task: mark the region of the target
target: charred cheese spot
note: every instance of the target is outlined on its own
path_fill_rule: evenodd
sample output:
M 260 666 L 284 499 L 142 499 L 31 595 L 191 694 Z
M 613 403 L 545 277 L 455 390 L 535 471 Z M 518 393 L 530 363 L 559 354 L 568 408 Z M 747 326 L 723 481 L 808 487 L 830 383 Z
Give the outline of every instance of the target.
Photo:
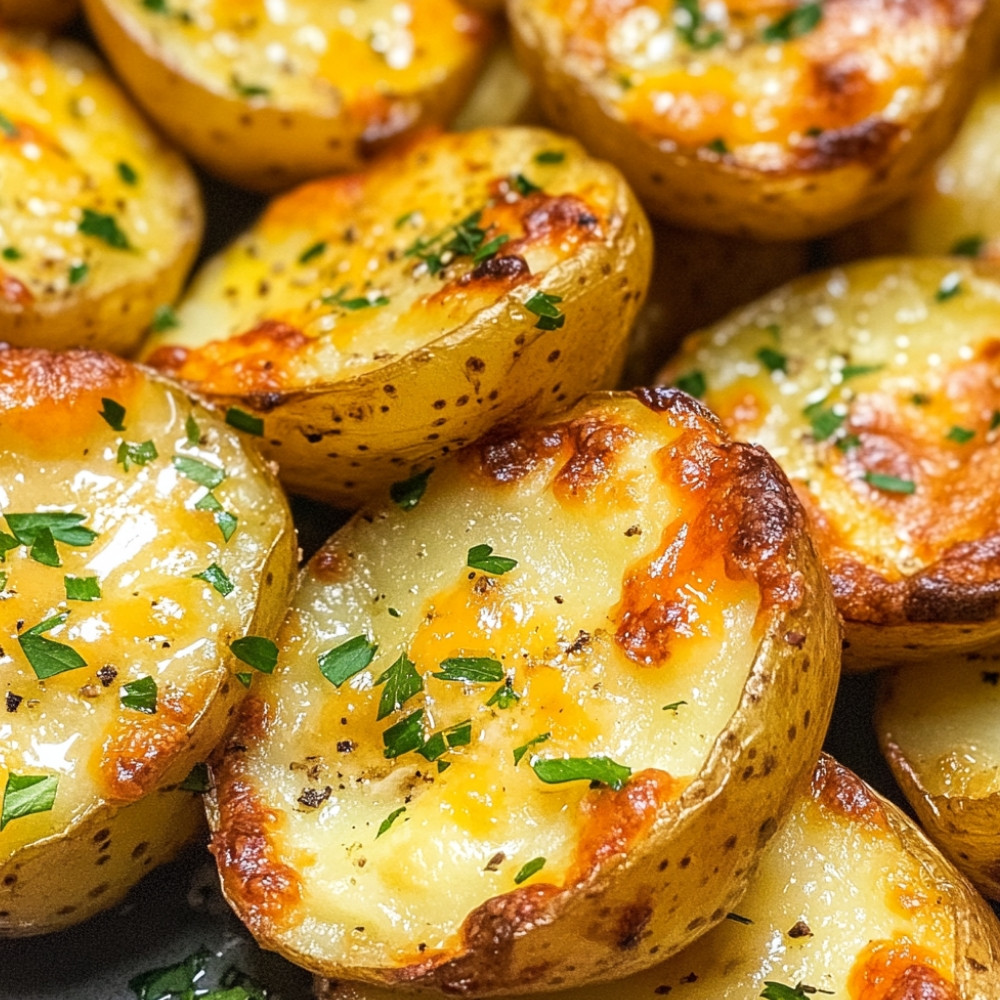
M 906 940 L 886 941 L 872 941 L 858 958 L 848 982 L 850 1000 L 960 1000 L 960 996 L 953 982 L 945 978 L 937 967 L 937 957 L 920 946 Z
M 866 784 L 852 772 L 829 757 L 823 756 L 818 763 L 812 779 L 812 796 L 817 803 L 853 822 L 862 823 L 874 830 L 889 831 L 883 804 Z

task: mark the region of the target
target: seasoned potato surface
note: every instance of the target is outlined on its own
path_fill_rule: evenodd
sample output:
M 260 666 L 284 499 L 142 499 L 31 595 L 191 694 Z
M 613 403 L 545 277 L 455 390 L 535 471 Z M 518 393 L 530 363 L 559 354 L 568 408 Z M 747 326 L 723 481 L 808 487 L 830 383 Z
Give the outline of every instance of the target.
M 196 182 L 183 161 L 148 127 L 93 56 L 76 43 L 0 32 L 0 255 L 0 342 L 55 348 L 76 346 L 97 347 L 121 353 L 132 351 L 159 307 L 171 303 L 178 293 L 201 237 L 202 213 Z
M 484 16 L 454 0 L 304 0 L 278 4 L 258 0 L 174 0 L 162 4 L 128 0 L 87 0 L 85 7 L 99 42 L 142 106 L 177 143 L 211 171 L 237 184 L 271 191 L 311 177 L 360 167 L 388 142 L 427 124 L 445 124 L 461 105 L 473 83 L 492 33 Z
M 941 657 L 932 664 L 908 665 L 892 672 L 884 683 L 875 721 L 882 749 L 900 785 L 928 833 L 979 888 L 992 899 L 1000 899 L 1000 724 L 1000 655 L 993 651 Z
M 366 173 L 310 183 L 274 201 L 256 226 L 204 267 L 178 312 L 179 325 L 151 338 L 144 352 L 151 364 L 217 398 L 255 409 L 265 418 L 264 446 L 280 463 L 284 481 L 294 490 L 348 504 L 481 434 L 511 414 L 550 410 L 585 390 L 613 384 L 621 369 L 629 328 L 649 282 L 651 242 L 645 217 L 616 170 L 587 157 L 576 143 L 542 129 L 508 128 L 437 137 L 415 145 L 405 156 L 386 158 Z
M 560 418 L 484 439 L 453 460 L 392 489 L 395 502 L 364 509 L 320 550 L 303 573 L 299 597 L 282 630 L 278 669 L 254 690 L 216 770 L 213 846 L 229 901 L 262 943 L 317 972 L 487 996 L 619 976 L 693 940 L 736 903 L 754 860 L 804 780 L 822 738 L 838 665 L 839 639 L 835 617 L 791 491 L 763 451 L 727 441 L 704 409 L 680 392 L 590 396 Z
M 773 983 L 771 997 L 831 996 L 865 1000 L 992 1000 L 1000 986 L 1000 926 L 983 902 L 930 846 L 910 820 L 844 767 L 824 756 L 816 767 L 809 795 L 805 793 L 767 850 L 747 892 L 727 920 L 672 959 L 620 982 L 587 986 L 556 994 L 563 1000 L 649 1000 L 676 993 L 688 1000 L 742 1000 L 763 995 L 768 983 Z M 401 994 L 358 984 L 319 982 L 316 995 L 324 1000 L 388 1000 Z
M 765 238 L 803 238 L 834 229 L 896 201 L 955 133 L 976 86 L 987 70 L 997 17 L 989 3 L 940 0 L 903 4 L 882 0 L 702 3 L 697 0 L 607 3 L 602 0 L 511 0 L 509 7 L 515 35 L 550 119 L 567 125 L 597 153 L 619 164 L 651 211 L 679 224 Z
M 127 808 L 181 782 L 219 739 L 244 689 L 234 672 L 242 669 L 228 645 L 248 635 L 272 636 L 285 610 L 294 563 L 294 543 L 287 506 L 270 472 L 231 427 L 158 377 L 102 353 L 0 350 L 0 635 L 0 677 L 6 701 L 0 732 L 0 912 L 0 933 L 38 933 L 79 919 L 121 897 L 131 882 L 112 879 L 86 856 L 107 839 L 115 873 L 126 838 L 111 838 Z M 171 820 L 164 804 L 143 806 L 153 842 L 168 838 Z M 51 880 L 53 858 L 64 864 L 59 881 Z M 183 820 L 174 849 L 182 843 L 192 823 Z M 143 873 L 136 862 L 131 879 Z
M 689 339 L 660 378 L 698 391 L 735 437 L 761 443 L 782 465 L 806 506 L 819 551 L 829 570 L 850 643 L 844 662 L 858 668 L 932 656 L 942 648 L 977 648 L 1000 634 L 1000 608 L 996 595 L 1000 572 L 996 548 L 1000 512 L 995 501 L 1000 470 L 1000 281 L 990 266 L 954 259 L 869 261 L 799 280 Z

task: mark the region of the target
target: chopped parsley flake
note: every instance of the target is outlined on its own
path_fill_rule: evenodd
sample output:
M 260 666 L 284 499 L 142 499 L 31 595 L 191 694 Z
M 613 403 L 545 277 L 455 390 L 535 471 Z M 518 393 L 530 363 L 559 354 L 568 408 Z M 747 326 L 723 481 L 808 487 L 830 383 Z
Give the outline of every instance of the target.
M 222 596 L 227 596 L 235 589 L 235 585 L 231 581 L 223 570 L 216 563 L 212 563 L 210 566 L 200 573 L 193 574 L 194 578 L 203 580 L 208 583 Z
M 1000 425 L 1000 410 L 994 410 L 992 413 L 989 426 L 989 430 L 996 430 Z
M 972 235 L 960 239 L 955 242 L 949 251 L 951 255 L 969 257 L 975 257 L 979 256 L 987 241 L 982 235 Z
M 100 599 L 102 595 L 100 586 L 97 577 L 76 577 L 67 575 L 64 580 L 66 599 L 87 602 Z
M 78 284 L 84 280 L 89 275 L 89 265 L 82 262 L 71 266 L 68 273 L 68 279 L 71 286 Z
M 881 491 L 902 494 L 914 494 L 917 486 L 912 480 L 904 479 L 890 475 L 869 471 L 864 474 L 864 481 L 873 487 Z
M 510 240 L 508 234 L 501 234 L 492 240 L 486 243 L 478 250 L 473 258 L 473 264 L 478 264 L 496 255 L 500 248 Z
M 730 151 L 724 139 L 720 137 L 712 140 L 706 144 L 705 148 L 710 151 L 718 155 L 726 155 Z
M 674 15 L 674 25 L 678 35 L 692 49 L 700 51 L 712 48 L 724 40 L 724 33 L 716 28 L 709 28 L 697 0 L 677 0 Z
M 178 787 L 182 790 L 201 793 L 209 790 L 210 786 L 207 765 L 204 763 L 199 763 L 194 765 L 188 775 L 181 783 Z
M 546 732 L 535 737 L 513 750 L 514 765 L 517 766 L 525 755 L 532 747 L 547 741 L 551 738 L 551 732 Z
M 405 653 L 401 653 L 395 662 L 375 680 L 375 686 L 385 685 L 381 694 L 376 720 L 380 721 L 401 708 L 412 697 L 423 690 L 423 681 L 412 662 Z
M 231 642 L 229 647 L 232 653 L 242 662 L 265 674 L 271 674 L 277 665 L 278 655 L 278 648 L 273 641 L 265 637 L 249 635 Z
M 514 884 L 519 885 L 544 868 L 546 861 L 546 857 L 537 857 L 524 864 L 514 877 Z
M 20 134 L 17 127 L 6 114 L 0 111 L 0 130 L 9 138 L 17 138 Z
M 187 443 L 191 446 L 196 446 L 200 443 L 201 435 L 199 427 L 192 413 L 188 415 L 185 424 L 185 434 Z
M 550 165 L 563 163 L 565 159 L 565 152 L 557 150 L 545 150 L 536 154 L 534 158 L 535 163 L 541 165 Z
M 225 422 L 232 427 L 255 436 L 262 436 L 264 429 L 264 422 L 262 418 L 256 417 L 237 407 L 228 407 L 225 416 Z
M 507 710 L 513 707 L 520 699 L 520 695 L 513 689 L 511 680 L 508 676 L 505 681 L 493 694 L 485 704 L 489 707 L 495 707 L 501 710 Z
M 367 667 L 375 656 L 378 646 L 362 634 L 349 639 L 319 656 L 318 661 L 321 672 L 334 686 L 338 687 Z
M 121 228 L 114 216 L 96 211 L 85 207 L 82 213 L 82 218 L 77 228 L 80 233 L 99 239 L 114 249 L 128 250 L 132 248 L 127 236 Z
M 158 689 L 155 681 L 151 676 L 147 676 L 123 685 L 120 691 L 120 701 L 122 706 L 129 709 L 147 714 L 156 714 Z
M 123 406 L 113 399 L 102 397 L 102 408 L 99 414 L 112 429 L 116 431 L 121 432 L 125 430 L 124 421 L 126 410 Z
M 171 966 L 157 968 L 140 974 L 129 981 L 129 988 L 135 995 L 138 1000 L 178 1000 L 194 996 L 195 985 L 203 976 L 206 963 L 210 956 L 208 951 L 200 950 L 181 962 Z M 143 0 L 147 5 L 153 0 Z
M 537 777 L 545 783 L 554 784 L 580 780 L 594 781 L 607 785 L 617 791 L 623 787 L 632 773 L 631 769 L 603 756 L 536 759 L 530 763 Z
M 790 11 L 774 22 L 766 27 L 762 33 L 763 40 L 769 43 L 790 41 L 809 33 L 817 27 L 823 18 L 823 9 L 821 0 L 814 0 Z
M 449 749 L 459 746 L 464 746 L 471 743 L 471 720 L 466 720 L 448 728 L 432 734 L 424 744 L 416 749 L 418 753 L 430 762 L 436 761 Z
M 392 812 L 382 821 L 376 834 L 376 840 L 379 838 L 390 829 L 397 818 L 406 812 L 406 807 L 402 806 Z
M 390 487 L 390 497 L 392 501 L 404 510 L 410 510 L 417 506 L 426 491 L 427 483 L 433 469 L 429 468 L 412 476 L 406 480 L 393 483 Z
M 807 406 L 803 412 L 810 422 L 811 433 L 814 440 L 818 442 L 827 440 L 839 430 L 846 418 L 827 406 L 821 401 Z
M 141 443 L 121 442 L 117 452 L 117 462 L 122 465 L 124 471 L 128 472 L 131 465 L 144 466 L 159 456 L 156 447 L 152 439 Z
M 230 76 L 230 83 L 233 90 L 240 96 L 244 98 L 266 97 L 270 95 L 271 91 L 269 87 L 263 85 L 243 82 L 235 73 Z
M 24 256 L 17 248 L 8 246 L 2 252 L 1 256 L 8 261 L 15 261 L 20 259 Z
M 124 161 L 119 161 L 116 165 L 117 172 L 122 181 L 129 186 L 135 186 L 138 182 L 138 175 L 134 168 L 128 163 Z
M 687 701 L 681 700 L 663 706 L 662 709 L 664 711 L 672 711 L 676 713 L 680 707 L 687 705 Z
M 173 308 L 168 304 L 161 304 L 156 308 L 150 327 L 153 332 L 161 332 L 179 327 L 180 322 Z
M 85 660 L 72 647 L 46 637 L 42 634 L 64 623 L 69 613 L 62 613 L 51 617 L 20 634 L 17 638 L 23 652 L 37 677 L 43 680 L 67 671 L 76 669 L 87 665 Z
M 524 304 L 526 309 L 538 317 L 535 327 L 542 330 L 551 331 L 561 328 L 565 323 L 565 315 L 558 309 L 557 304 L 562 302 L 562 297 L 538 291 Z
M 756 355 L 758 360 L 771 372 L 787 372 L 787 357 L 782 353 L 769 347 L 763 347 L 758 350 Z
M 526 197 L 533 193 L 541 192 L 543 189 L 533 183 L 522 173 L 518 173 L 512 177 L 512 183 L 518 192 L 522 197 Z
M 383 732 L 384 756 L 389 759 L 393 759 L 407 753 L 418 749 L 424 743 L 423 736 L 422 721 L 424 714 L 424 709 L 418 709 Z
M 753 920 L 749 918 L 733 912 L 726 913 L 726 919 L 745 925 L 753 925 Z
M 492 555 L 493 549 L 489 544 L 480 544 L 469 549 L 467 556 L 467 567 L 496 575 L 501 575 L 513 569 L 518 565 L 517 560 L 506 557 Z
M 876 364 L 866 365 L 858 364 L 856 365 L 846 365 L 840 370 L 841 380 L 846 381 L 861 376 L 878 372 L 884 369 L 885 364 Z
M 34 544 L 31 546 L 29 554 L 31 559 L 41 564 L 56 568 L 62 564 L 55 546 L 55 540 L 50 529 L 42 528 L 37 533 Z
M 951 272 L 942 279 L 935 293 L 935 301 L 940 302 L 945 302 L 958 295 L 961 290 L 961 275 L 957 272 Z
M 683 391 L 696 398 L 703 398 L 707 390 L 707 383 L 706 378 L 703 372 L 699 370 L 693 370 L 678 377 L 675 383 L 675 387 Z
M 324 241 L 320 241 L 313 244 L 301 253 L 298 259 L 298 264 L 305 264 L 322 255 L 327 250 L 327 243 Z
M 19 544 L 30 546 L 34 545 L 40 532 L 49 531 L 55 540 L 74 547 L 89 547 L 98 536 L 98 533 L 81 525 L 87 515 L 61 512 L 46 512 L 42 513 L 20 514 L 9 513 L 3 516 Z
M 858 448 L 861 446 L 861 440 L 859 436 L 854 434 L 845 434 L 835 442 L 835 447 L 840 451 L 845 454 Z
M 946 436 L 948 440 L 958 444 L 964 444 L 972 440 L 975 436 L 975 431 L 970 429 L 955 425 L 951 428 Z
M 324 295 L 321 300 L 324 305 L 341 307 L 349 311 L 357 311 L 362 309 L 386 306 L 390 300 L 384 295 L 380 294 L 374 297 L 362 296 L 351 298 L 345 298 L 346 293 L 349 286 L 344 285 L 337 293 L 330 295 Z
M 2 806 L 0 810 L 0 832 L 12 821 L 32 814 L 50 811 L 54 804 L 58 786 L 58 777 L 54 775 L 21 775 L 9 772 L 4 790 Z
M 495 683 L 504 679 L 504 670 L 500 662 L 490 658 L 461 657 L 445 659 L 440 665 L 442 670 L 432 674 L 435 678 L 446 681 L 458 681 L 472 683 Z
M 221 484 L 226 477 L 225 470 L 196 458 L 188 456 L 174 455 L 172 461 L 173 466 L 185 477 L 210 490 Z

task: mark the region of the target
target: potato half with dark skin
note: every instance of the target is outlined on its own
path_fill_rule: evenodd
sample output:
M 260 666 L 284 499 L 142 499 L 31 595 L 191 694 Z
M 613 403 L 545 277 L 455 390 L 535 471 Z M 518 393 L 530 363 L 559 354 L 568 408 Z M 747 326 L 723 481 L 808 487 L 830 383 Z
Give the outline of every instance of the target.
M 948 144 L 988 67 L 997 28 L 997 6 L 984 0 L 932 0 L 903 4 L 887 0 L 705 2 L 570 0 L 509 0 L 508 9 L 520 52 L 550 119 L 578 135 L 592 151 L 619 165 L 651 212 L 684 226 L 764 239 L 802 239 L 826 233 L 880 210 L 909 193 L 919 175 Z
M 291 490 L 346 506 L 427 466 L 503 421 L 556 409 L 588 390 L 613 386 L 622 370 L 629 331 L 650 280 L 652 245 L 646 218 L 618 171 L 585 155 L 577 143 L 542 129 L 498 128 L 428 139 L 358 175 L 313 182 L 273 201 L 259 222 L 201 270 L 178 311 L 179 325 L 151 338 L 143 352 L 150 363 L 219 402 L 252 410 L 264 419 L 263 447 L 280 465 L 282 479 Z
M 454 0 L 293 0 L 276 6 L 257 0 L 173 0 L 160 4 L 130 0 L 86 0 L 85 9 L 98 41 L 136 99 L 165 132 L 207 170 L 235 184 L 261 191 L 276 191 L 314 177 L 363 167 L 377 152 L 427 126 L 447 124 L 462 105 L 486 56 L 492 32 L 487 17 Z
M 78 346 L 127 353 L 133 350 L 161 307 L 177 297 L 202 236 L 202 209 L 197 184 L 187 165 L 147 124 L 91 52 L 67 40 L 46 41 L 41 37 L 0 31 L 0 343 L 57 349 Z
M 1000 75 L 995 74 L 980 90 L 955 139 L 906 201 L 873 219 L 850 228 L 830 240 L 826 251 L 833 260 L 841 261 L 882 254 L 954 254 L 1000 261 L 1000 154 Z
M 34 27 L 52 30 L 60 27 L 67 23 L 79 10 L 79 0 L 0 0 L 0 21 L 8 25 Z
M 976 893 L 931 846 L 911 820 L 844 767 L 824 755 L 818 763 L 809 789 L 797 802 L 788 820 L 767 848 L 746 893 L 728 919 L 673 958 L 619 982 L 584 986 L 556 994 L 561 1000 L 654 1000 L 671 994 L 690 1000 L 744 1000 L 769 995 L 776 1000 L 799 1000 L 828 994 L 842 1000 L 994 1000 L 1000 990 L 1000 924 Z M 316 995 L 321 1000 L 381 1000 L 413 995 L 353 983 L 318 981 Z M 768 982 L 787 989 L 765 992 Z
M 734 437 L 762 444 L 782 466 L 806 506 L 817 547 L 829 571 L 846 628 L 845 666 L 852 670 L 938 657 L 943 652 L 981 648 L 1000 637 L 1000 509 L 995 501 L 1000 482 L 1000 273 L 992 266 L 959 259 L 898 259 L 863 262 L 797 280 L 685 341 L 681 351 L 660 374 L 660 381 L 688 387 L 700 394 Z
M 224 893 L 261 944 L 318 973 L 476 997 L 550 989 L 626 975 L 680 948 L 723 919 L 743 892 L 756 859 L 806 781 L 825 731 L 839 667 L 839 623 L 793 492 L 764 450 L 729 441 L 703 406 L 674 389 L 588 396 L 565 414 L 486 438 L 360 513 L 319 551 L 301 575 L 301 592 L 281 632 L 278 668 L 246 701 L 234 735 L 216 762 L 209 815 Z
M 191 791 L 178 787 L 224 734 L 253 669 L 230 651 L 230 644 L 251 635 L 269 643 L 287 609 L 295 568 L 294 533 L 285 499 L 267 465 L 237 431 L 160 376 L 105 354 L 78 351 L 61 354 L 12 348 L 0 351 L 0 690 L 6 706 L 0 725 L 0 936 L 37 934 L 68 926 L 119 900 L 151 865 L 167 859 L 200 827 Z
M 939 658 L 932 664 L 908 665 L 887 675 L 880 694 L 875 723 L 883 753 L 903 791 L 928 833 L 954 862 L 989 898 L 1000 899 L 1000 681 L 1000 654 L 994 650 Z

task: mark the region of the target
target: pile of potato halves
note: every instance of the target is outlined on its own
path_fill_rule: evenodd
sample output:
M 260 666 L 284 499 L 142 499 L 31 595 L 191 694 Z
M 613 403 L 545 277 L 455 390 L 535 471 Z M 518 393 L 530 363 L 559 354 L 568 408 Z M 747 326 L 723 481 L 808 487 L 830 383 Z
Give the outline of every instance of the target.
M 405 994 L 704 1000 L 998 1000 L 1000 924 L 980 894 L 1000 899 L 1000 163 L 1000 79 L 988 82 L 1000 15 L 996 0 L 747 0 L 509 0 L 507 13 L 453 0 L 83 0 L 0 0 L 0 341 L 0 708 L 0 937 L 52 932 L 92 916 L 208 827 L 226 898 L 260 943 L 312 971 L 327 1000 L 385 1000 Z M 873 718 L 886 759 L 937 850 L 909 818 L 821 750 L 841 671 L 888 667 Z M 233 189 L 212 180 L 207 207 L 187 158 L 226 183 L 272 195 L 255 223 L 187 279 L 208 219 L 224 230 Z M 284 488 L 354 513 L 303 567 Z

